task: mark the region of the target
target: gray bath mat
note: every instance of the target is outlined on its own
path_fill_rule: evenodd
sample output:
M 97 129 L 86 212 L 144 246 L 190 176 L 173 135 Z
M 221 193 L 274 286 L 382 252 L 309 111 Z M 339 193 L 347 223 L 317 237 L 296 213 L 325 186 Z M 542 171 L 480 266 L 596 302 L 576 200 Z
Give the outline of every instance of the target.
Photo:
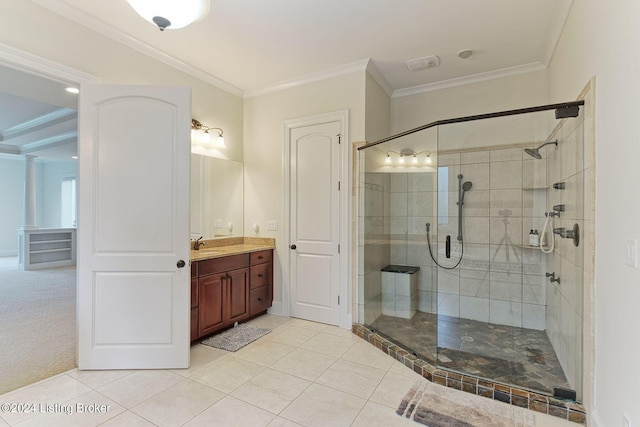
M 404 397 L 396 412 L 399 415 L 413 420 L 419 424 L 430 427 L 511 427 L 515 425 L 529 427 L 534 427 L 533 414 L 525 413 L 525 411 L 514 411 L 513 407 L 496 402 L 478 400 L 476 399 L 487 399 L 471 395 L 467 397 L 464 392 L 453 390 L 423 381 L 418 381 Z
M 225 331 L 219 334 L 213 336 L 201 342 L 201 344 L 225 350 L 234 352 L 272 331 L 265 328 L 260 328 L 245 324 L 241 324 L 234 328 Z

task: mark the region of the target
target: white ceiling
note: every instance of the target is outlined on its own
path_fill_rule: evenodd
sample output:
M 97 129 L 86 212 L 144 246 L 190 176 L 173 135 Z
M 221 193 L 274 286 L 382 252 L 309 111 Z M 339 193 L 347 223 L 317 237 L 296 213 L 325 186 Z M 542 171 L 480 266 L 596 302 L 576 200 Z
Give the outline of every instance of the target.
M 206 18 L 183 29 L 161 31 L 137 15 L 125 0 L 31 0 L 40 5 L 240 96 L 248 97 L 364 67 L 374 65 L 373 74 L 390 95 L 399 96 L 476 81 L 544 69 L 550 60 L 573 0 L 211 0 L 211 11 Z M 59 90 L 65 86 L 60 82 L 48 82 L 30 75 L 20 76 L 12 69 L 0 69 L 0 89 L 0 153 L 30 153 L 67 159 L 76 152 L 69 135 L 77 121 L 75 114 L 64 109 L 77 109 L 75 97 Z M 435 54 L 441 59 L 438 67 L 415 72 L 407 70 L 405 61 Z M 456 53 L 463 49 L 472 49 L 473 56 L 462 60 Z M 50 121 L 52 135 L 44 135 L 45 121 Z M 14 132 L 31 127 L 32 132 Z

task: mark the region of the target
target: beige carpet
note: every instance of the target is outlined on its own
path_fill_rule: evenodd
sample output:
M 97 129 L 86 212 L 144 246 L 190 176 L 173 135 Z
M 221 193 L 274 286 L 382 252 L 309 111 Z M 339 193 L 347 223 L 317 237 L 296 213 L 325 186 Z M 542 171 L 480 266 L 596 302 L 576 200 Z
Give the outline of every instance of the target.
M 73 368 L 76 364 L 76 268 L 70 267 L 22 272 L 18 268 L 15 259 L 0 259 L 0 394 L 10 391 Z

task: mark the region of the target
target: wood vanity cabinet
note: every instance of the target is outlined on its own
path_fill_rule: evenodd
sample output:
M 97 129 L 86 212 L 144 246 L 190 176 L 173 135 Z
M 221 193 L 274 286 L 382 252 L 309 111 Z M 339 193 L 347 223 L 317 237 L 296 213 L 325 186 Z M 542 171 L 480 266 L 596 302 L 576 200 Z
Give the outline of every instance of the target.
M 192 341 L 239 322 L 264 311 L 271 306 L 272 298 L 272 249 L 253 253 L 234 255 L 195 262 L 196 266 L 196 287 L 194 291 L 194 280 L 192 277 L 192 313 L 191 336 Z
M 258 314 L 267 310 L 272 305 L 272 294 L 273 286 L 272 282 L 273 274 L 272 250 L 256 252 L 250 254 L 250 273 L 249 312 L 251 316 Z

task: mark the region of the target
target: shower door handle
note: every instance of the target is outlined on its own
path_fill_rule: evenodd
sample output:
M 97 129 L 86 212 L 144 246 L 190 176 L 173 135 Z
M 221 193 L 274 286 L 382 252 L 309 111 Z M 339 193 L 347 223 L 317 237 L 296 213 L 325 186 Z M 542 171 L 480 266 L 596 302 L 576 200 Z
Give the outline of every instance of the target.
M 449 235 L 446 236 L 445 252 L 446 258 L 450 258 L 451 256 L 451 236 Z

